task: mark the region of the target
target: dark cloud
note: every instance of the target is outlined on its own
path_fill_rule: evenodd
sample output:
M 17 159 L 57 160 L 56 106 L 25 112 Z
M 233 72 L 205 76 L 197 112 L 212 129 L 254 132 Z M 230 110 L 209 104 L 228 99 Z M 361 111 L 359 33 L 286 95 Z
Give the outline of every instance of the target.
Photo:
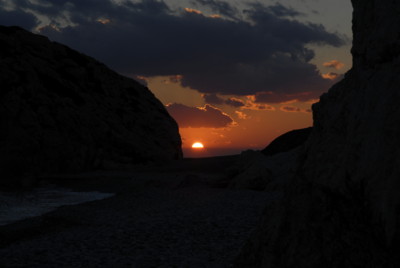
M 37 19 L 33 14 L 27 13 L 21 10 L 7 11 L 1 8 L 1 5 L 0 8 L 0 25 L 7 26 L 19 26 L 23 28 L 28 30 L 32 30 L 38 23 Z
M 224 99 L 220 97 L 216 94 L 203 94 L 202 96 L 206 103 L 210 104 L 219 105 L 225 104 L 233 107 L 238 108 L 245 106 L 245 102 L 243 100 L 236 98 L 230 97 L 232 98 Z
M 282 111 L 287 112 L 301 112 L 302 110 L 300 108 L 292 106 L 283 106 L 279 109 Z
M 246 10 L 246 12 L 248 12 L 254 15 L 256 13 L 260 13 L 258 14 L 265 13 L 271 13 L 278 17 L 294 17 L 304 15 L 304 14 L 297 11 L 292 8 L 289 8 L 277 3 L 274 5 L 269 6 L 265 6 L 260 3 L 255 2 L 255 3 L 248 4 L 253 8 L 250 10 Z
M 60 31 L 52 27 L 44 27 L 41 32 L 56 41 L 63 43 L 100 60 L 121 73 L 141 76 L 182 75 L 181 84 L 208 94 L 243 95 L 251 95 L 261 92 L 273 92 L 279 94 L 297 94 L 303 92 L 313 92 L 313 97 L 318 96 L 332 85 L 334 81 L 323 79 L 315 66 L 309 62 L 314 56 L 314 52 L 305 46 L 309 44 L 340 46 L 345 42 L 338 34 L 327 32 L 322 25 L 300 22 L 290 17 L 297 16 L 298 12 L 278 4 L 271 6 L 253 4 L 236 19 L 209 17 L 198 12 L 176 11 L 172 10 L 162 1 L 151 0 L 127 1 L 117 4 L 109 0 L 61 0 L 57 1 L 41 0 L 39 5 L 27 0 L 15 0 L 16 12 L 28 9 L 47 17 Z M 210 0 L 196 0 L 197 3 L 207 5 L 227 18 L 236 16 L 237 10 L 226 2 Z M 69 21 L 70 25 L 64 25 L 65 21 Z
M 272 92 L 263 92 L 255 95 L 255 99 L 254 101 L 258 103 L 273 103 L 271 104 L 281 103 L 286 101 L 290 98 L 285 94 L 281 94 Z
M 192 2 L 200 4 L 204 6 L 206 6 L 210 7 L 213 11 L 219 13 L 217 14 L 223 15 L 229 18 L 236 19 L 237 19 L 238 11 L 235 7 L 231 6 L 228 2 L 223 1 L 207 0 L 196 0 L 192 1 Z
M 292 94 L 277 93 L 271 92 L 265 92 L 257 93 L 254 97 L 254 102 L 259 103 L 264 103 L 275 104 L 282 103 L 290 101 L 303 101 L 303 102 L 319 98 L 318 92 L 312 91 L 305 91 L 300 93 Z
M 241 99 L 234 98 L 230 98 L 226 100 L 225 103 L 226 104 L 233 107 L 237 108 L 245 106 L 244 100 L 243 102 Z
M 224 99 L 223 99 L 216 95 L 218 94 L 203 94 L 202 96 L 206 103 L 213 104 L 222 104 L 224 103 Z
M 220 128 L 227 127 L 234 123 L 233 119 L 227 114 L 223 112 L 217 108 L 207 104 L 203 107 L 191 107 L 181 104 L 175 103 L 167 105 L 167 109 L 170 114 L 178 123 L 179 127 L 184 128 L 190 127 L 195 128 L 205 127 L 208 128 Z

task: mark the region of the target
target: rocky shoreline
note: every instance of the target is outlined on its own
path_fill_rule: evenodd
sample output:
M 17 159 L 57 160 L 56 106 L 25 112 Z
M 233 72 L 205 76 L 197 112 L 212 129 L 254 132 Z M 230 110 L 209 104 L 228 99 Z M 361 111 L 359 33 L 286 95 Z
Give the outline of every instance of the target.
M 65 206 L 47 214 L 0 227 L 0 267 L 230 267 L 243 244 L 248 238 L 261 215 L 266 203 L 279 197 L 280 192 L 270 193 L 256 191 L 221 188 L 220 183 L 224 179 L 223 168 L 217 173 L 213 168 L 212 162 L 218 167 L 218 161 L 209 160 L 200 165 L 195 161 L 189 162 L 189 166 L 180 166 L 156 169 L 152 168 L 138 172 L 129 172 L 88 174 L 78 179 L 71 177 L 57 180 L 59 184 L 80 191 L 92 190 L 114 192 L 115 196 L 110 198 L 77 205 Z

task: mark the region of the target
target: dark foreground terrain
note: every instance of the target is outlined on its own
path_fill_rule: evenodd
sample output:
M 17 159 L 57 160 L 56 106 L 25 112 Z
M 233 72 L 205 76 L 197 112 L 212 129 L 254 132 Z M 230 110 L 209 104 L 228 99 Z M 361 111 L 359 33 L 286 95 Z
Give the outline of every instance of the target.
M 63 206 L 53 212 L 0 227 L 0 267 L 230 267 L 235 257 L 255 226 L 267 201 L 273 199 L 280 193 L 226 189 L 225 169 L 234 163 L 235 156 L 227 157 L 200 159 L 188 159 L 165 166 L 147 166 L 135 171 L 87 173 L 75 176 L 58 176 L 42 178 L 42 183 L 52 183 L 78 191 L 99 191 L 116 193 L 115 197 L 71 206 Z

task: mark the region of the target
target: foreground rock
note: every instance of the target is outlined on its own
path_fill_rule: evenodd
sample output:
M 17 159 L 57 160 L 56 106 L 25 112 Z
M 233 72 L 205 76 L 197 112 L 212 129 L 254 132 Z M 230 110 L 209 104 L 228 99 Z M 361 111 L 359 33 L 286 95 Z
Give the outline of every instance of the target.
M 399 106 L 400 68 L 400 18 L 398 14 L 400 7 L 399 1 L 353 0 L 354 11 L 353 28 L 354 33 L 353 54 L 353 69 L 347 73 L 345 79 L 321 97 L 320 102 L 314 106 L 314 128 L 302 153 L 302 161 L 281 202 L 270 204 L 266 211 L 264 219 L 237 259 L 236 267 L 400 267 L 400 261 L 400 194 L 400 110 Z
M 298 160 L 299 148 L 286 152 L 278 153 L 273 156 L 266 157 L 262 152 L 249 150 L 241 153 L 234 165 L 227 170 L 227 175 L 229 179 L 229 187 L 236 189 L 247 189 L 261 191 L 271 191 L 282 190 L 282 188 L 287 182 L 287 181 L 293 177 L 298 164 Z
M 182 158 L 181 143 L 176 122 L 170 117 L 163 106 L 148 89 L 131 79 L 122 76 L 109 69 L 104 65 L 63 45 L 51 42 L 45 37 L 33 34 L 17 27 L 0 27 L 0 115 L 0 158 L 2 179 L 16 177 L 28 177 L 35 174 L 83 171 L 98 168 L 119 168 L 141 162 L 175 159 Z
M 312 130 L 312 127 L 307 127 L 309 128 L 298 129 L 290 131 L 278 137 L 269 144 L 266 148 L 261 151 L 264 154 L 268 156 L 277 154 L 278 153 L 287 152 L 292 150 L 304 144 L 308 138 Z
M 249 150 L 242 152 L 234 164 L 227 171 L 227 178 L 229 181 L 229 187 L 239 189 L 247 189 L 263 191 L 270 190 L 276 190 L 282 187 L 287 181 L 293 177 L 298 166 L 300 147 L 304 145 L 311 132 L 312 128 L 299 129 L 290 131 L 281 135 L 274 140 L 264 149 L 260 151 Z

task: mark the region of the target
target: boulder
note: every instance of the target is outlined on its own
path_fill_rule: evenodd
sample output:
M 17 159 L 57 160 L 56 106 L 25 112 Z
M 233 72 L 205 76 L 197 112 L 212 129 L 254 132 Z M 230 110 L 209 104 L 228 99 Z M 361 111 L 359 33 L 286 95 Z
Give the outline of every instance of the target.
M 272 155 L 283 152 L 287 152 L 292 150 L 304 144 L 308 138 L 312 130 L 312 127 L 307 127 L 309 128 L 298 129 L 290 131 L 281 135 L 275 139 L 264 149 L 261 152 L 266 155 Z
M 283 198 L 269 204 L 265 212 L 264 218 L 236 260 L 236 267 L 400 267 L 400 107 L 398 103 L 400 99 L 400 15 L 400 1 L 353 0 L 353 68 L 347 73 L 342 81 L 332 87 L 313 107 L 314 127 L 300 155 L 301 161 L 295 175 L 288 184 Z
M 94 59 L 58 43 L 49 41 L 46 37 L 34 34 L 17 27 L 0 27 L 0 164 L 1 181 L 17 177 L 53 173 L 78 172 L 96 169 L 108 169 L 128 167 L 138 163 L 178 159 L 182 158 L 181 141 L 176 122 L 170 117 L 165 108 L 146 87 L 131 79 L 118 74 Z
M 228 170 L 228 176 L 230 179 L 229 188 L 240 189 L 246 189 L 262 191 L 272 191 L 281 190 L 283 185 L 290 179 L 292 178 L 298 164 L 297 160 L 298 158 L 299 148 L 286 152 L 278 153 L 272 156 L 266 156 L 262 153 L 258 151 L 254 151 L 250 150 L 242 152 L 235 164 L 230 168 Z
M 259 151 L 248 150 L 241 153 L 239 157 L 236 161 L 231 167 L 227 169 L 227 175 L 230 181 L 229 188 L 239 189 L 264 190 L 267 185 L 271 179 L 271 172 L 268 166 L 268 158 Z

